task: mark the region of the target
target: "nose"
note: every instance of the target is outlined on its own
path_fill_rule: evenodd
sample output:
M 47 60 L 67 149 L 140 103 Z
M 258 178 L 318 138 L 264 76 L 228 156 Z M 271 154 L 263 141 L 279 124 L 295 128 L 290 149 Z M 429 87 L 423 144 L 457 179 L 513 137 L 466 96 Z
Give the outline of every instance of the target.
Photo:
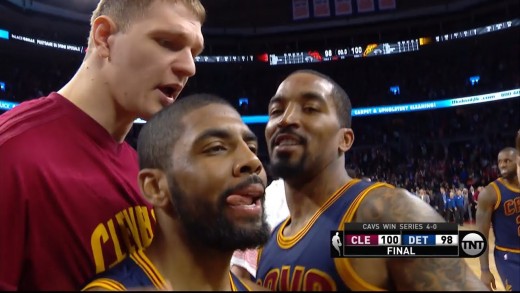
M 300 112 L 299 108 L 295 105 L 293 104 L 289 104 L 278 122 L 278 127 L 287 127 L 291 125 L 297 125 L 299 122 L 300 116 Z
M 263 170 L 263 166 L 260 160 L 256 154 L 250 150 L 248 146 L 244 143 L 245 147 L 241 147 L 237 149 L 238 158 L 233 168 L 233 175 L 237 177 L 244 175 L 248 175 L 255 174 L 259 175 Z
M 178 52 L 179 54 L 176 60 L 172 64 L 172 69 L 173 73 L 179 76 L 179 77 L 186 78 L 194 76 L 196 72 L 195 62 L 192 53 L 188 47 L 183 50 Z

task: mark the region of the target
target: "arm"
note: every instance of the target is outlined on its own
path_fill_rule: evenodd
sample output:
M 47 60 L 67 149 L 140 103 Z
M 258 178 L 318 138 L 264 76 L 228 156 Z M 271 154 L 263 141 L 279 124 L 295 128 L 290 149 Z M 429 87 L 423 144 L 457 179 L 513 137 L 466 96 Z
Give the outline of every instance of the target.
M 26 244 L 27 209 L 27 197 L 31 189 L 31 184 L 34 182 L 29 178 L 24 178 L 24 167 L 19 161 L 17 166 L 18 155 L 12 149 L 8 148 L 4 145 L 0 145 L 0 176 L 2 184 L 0 188 L 0 224 L 0 260 L 0 291 L 13 291 L 20 290 L 19 286 L 22 275 L 22 270 L 24 255 L 24 248 Z
M 463 259 L 455 258 L 404 258 L 399 259 L 386 259 L 386 267 L 391 283 L 396 290 L 408 290 L 412 291 L 423 290 L 433 291 L 440 290 L 460 290 L 464 291 L 473 290 L 487 290 L 485 286 L 471 270 Z M 377 188 L 370 192 L 362 202 L 355 217 L 355 222 L 444 222 L 443 218 L 430 206 L 407 191 L 399 188 Z
M 476 213 L 476 220 L 477 230 L 484 235 L 486 239 L 489 239 L 489 232 L 491 225 L 491 220 L 495 205 L 497 200 L 497 196 L 493 188 L 489 185 L 479 193 L 479 204 Z M 491 290 L 491 287 L 496 288 L 494 277 L 491 273 L 489 269 L 489 245 L 488 245 L 484 254 L 479 257 L 480 263 L 481 275 L 481 279 Z

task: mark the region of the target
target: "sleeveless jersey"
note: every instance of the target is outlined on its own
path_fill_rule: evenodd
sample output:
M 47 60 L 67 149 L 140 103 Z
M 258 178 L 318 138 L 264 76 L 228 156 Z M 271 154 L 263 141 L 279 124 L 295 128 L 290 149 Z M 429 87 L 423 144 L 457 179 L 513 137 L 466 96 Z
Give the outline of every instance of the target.
M 497 197 L 497 201 L 494 207 L 494 211 L 492 217 L 492 225 L 495 238 L 495 245 L 496 249 L 508 252 L 520 253 L 520 189 L 514 187 L 510 185 L 502 178 L 499 178 L 489 184 L 494 188 Z
M 109 291 L 125 291 L 129 289 L 136 288 L 142 289 L 145 288 L 154 288 L 158 290 L 164 290 L 166 283 L 164 278 L 153 264 L 141 250 L 133 253 L 123 261 L 110 269 L 101 274 L 83 288 L 83 291 L 95 287 L 100 287 Z M 253 291 L 247 286 L 243 282 L 230 271 L 229 277 L 232 291 Z
M 322 291 L 369 290 L 383 290 L 362 280 L 352 267 L 347 258 L 332 258 L 330 254 L 330 231 L 335 230 L 344 230 L 344 222 L 351 222 L 362 200 L 371 190 L 384 186 L 394 188 L 388 184 L 363 181 L 358 179 L 353 179 L 336 191 L 314 215 L 306 226 L 293 236 L 289 237 L 283 236 L 282 231 L 290 220 L 290 217 L 277 226 L 273 231 L 269 240 L 260 252 L 256 281 L 260 285 L 274 291 Z

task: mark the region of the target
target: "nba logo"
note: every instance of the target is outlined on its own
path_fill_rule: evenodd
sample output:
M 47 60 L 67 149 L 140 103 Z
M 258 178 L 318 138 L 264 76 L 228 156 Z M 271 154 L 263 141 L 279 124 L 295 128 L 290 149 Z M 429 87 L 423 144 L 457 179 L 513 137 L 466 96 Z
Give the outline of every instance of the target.
M 343 246 L 344 236 L 343 231 L 331 231 L 329 240 L 331 257 L 334 258 L 343 257 Z
M 475 231 L 459 231 L 459 236 L 461 240 L 460 243 L 460 248 L 459 253 L 460 257 L 478 257 L 484 253 L 487 245 L 487 241 L 483 235 L 479 232 Z

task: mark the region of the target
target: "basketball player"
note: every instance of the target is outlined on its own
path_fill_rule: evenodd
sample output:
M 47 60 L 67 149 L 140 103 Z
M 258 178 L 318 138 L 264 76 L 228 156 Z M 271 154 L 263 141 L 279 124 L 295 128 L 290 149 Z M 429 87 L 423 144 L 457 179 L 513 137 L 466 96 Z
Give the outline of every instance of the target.
M 0 176 L 1 180 L 0 215 L 0 290 L 66 291 L 79 290 L 89 279 L 120 261 L 128 254 L 149 244 L 152 238 L 154 221 L 148 203 L 140 196 L 136 178 L 139 170 L 136 151 L 124 141 L 136 118 L 148 119 L 162 108 L 174 102 L 190 76 L 195 74 L 194 56 L 201 52 L 203 45 L 201 26 L 205 17 L 205 11 L 199 0 L 101 0 L 92 15 L 88 51 L 74 77 L 63 87 L 45 97 L 25 102 L 0 116 Z
M 345 154 L 352 146 L 355 134 L 351 128 L 351 103 L 345 91 L 329 77 L 315 71 L 303 70 L 291 73 L 279 86 L 269 105 L 269 118 L 265 132 L 273 175 L 284 179 L 290 217 L 275 228 L 268 242 L 261 250 L 256 278 L 258 283 L 272 290 L 293 290 L 297 291 L 316 290 L 420 290 L 481 290 L 486 288 L 469 268 L 463 259 L 419 258 L 415 259 L 389 258 L 330 258 L 330 230 L 342 230 L 345 222 L 375 223 L 380 222 L 444 222 L 442 218 L 431 206 L 405 190 L 387 184 L 351 178 L 345 168 Z
M 153 287 L 166 290 L 166 279 L 171 285 L 170 290 L 193 291 L 240 291 L 263 288 L 251 282 L 245 284 L 230 272 L 230 262 L 233 252 L 237 249 L 253 248 L 265 243 L 269 236 L 269 229 L 263 210 L 265 187 L 267 179 L 262 165 L 256 154 L 258 144 L 256 136 L 244 123 L 240 115 L 228 102 L 212 95 L 200 94 L 186 97 L 161 111 L 144 126 L 139 135 L 138 148 L 140 170 L 138 178 L 142 194 L 153 204 L 157 222 L 156 233 L 151 245 L 143 251 L 131 253 L 129 258 L 101 275 L 86 287 L 109 290 L 122 290 L 137 287 Z
M 494 256 L 497 269 L 506 290 L 520 291 L 520 285 L 520 185 L 517 173 L 517 168 L 518 152 L 515 148 L 507 147 L 498 152 L 498 166 L 501 177 L 492 182 L 483 189 L 479 194 L 476 218 L 477 229 L 488 238 L 490 228 L 493 227 L 493 231 L 495 238 L 495 245 Z M 495 279 L 489 268 L 489 254 L 487 250 L 480 258 L 481 280 L 490 288 L 496 289 Z

